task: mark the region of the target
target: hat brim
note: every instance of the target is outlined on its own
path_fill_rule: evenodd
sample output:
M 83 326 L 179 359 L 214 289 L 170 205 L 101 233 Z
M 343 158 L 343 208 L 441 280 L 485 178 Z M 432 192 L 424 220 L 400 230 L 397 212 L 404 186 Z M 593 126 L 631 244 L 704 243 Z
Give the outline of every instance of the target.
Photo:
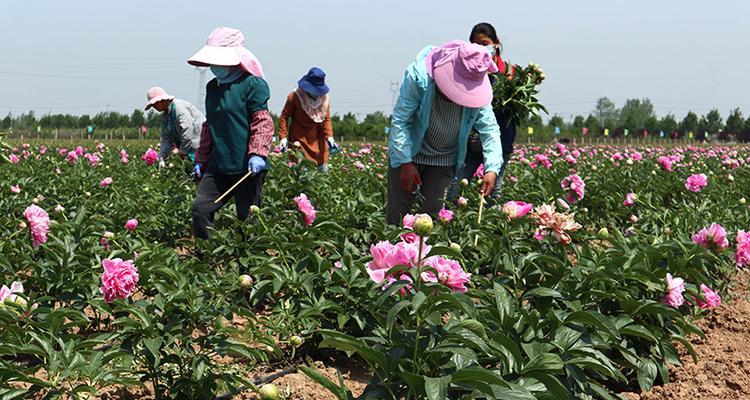
M 145 108 L 145 110 L 147 110 L 152 107 L 157 103 L 160 101 L 167 100 L 173 100 L 175 96 L 167 95 L 163 95 L 154 98 L 149 101 Z
M 436 66 L 433 70 L 433 78 L 439 90 L 450 100 L 455 103 L 464 107 L 473 108 L 480 108 L 491 104 L 493 97 L 492 88 L 488 77 L 485 73 L 481 81 L 470 81 L 463 79 L 459 79 L 455 72 L 453 63 L 449 62 Z
M 328 94 L 330 89 L 325 83 L 321 86 L 316 86 L 306 80 L 302 79 L 302 80 L 298 81 L 298 84 L 301 89 L 310 94 L 316 96 L 322 96 Z
M 220 66 L 234 66 L 239 65 L 241 61 L 237 51 L 234 47 L 212 46 L 206 45 L 186 61 L 191 65 L 201 67 L 205 67 L 213 65 Z

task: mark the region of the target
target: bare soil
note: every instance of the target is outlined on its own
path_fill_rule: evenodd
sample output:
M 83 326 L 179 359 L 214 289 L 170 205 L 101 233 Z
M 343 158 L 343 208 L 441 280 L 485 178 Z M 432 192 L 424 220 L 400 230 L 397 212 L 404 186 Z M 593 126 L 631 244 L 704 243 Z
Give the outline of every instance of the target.
M 670 366 L 670 383 L 642 393 L 621 393 L 622 398 L 629 400 L 668 400 L 672 399 L 709 400 L 731 400 L 750 399 L 750 306 L 748 284 L 750 273 L 744 270 L 736 278 L 728 296 L 722 299 L 724 304 L 712 311 L 697 323 L 706 335 L 705 339 L 698 337 L 690 338 L 698 357 L 698 362 L 694 363 L 688 353 L 683 348 L 681 352 L 682 366 Z

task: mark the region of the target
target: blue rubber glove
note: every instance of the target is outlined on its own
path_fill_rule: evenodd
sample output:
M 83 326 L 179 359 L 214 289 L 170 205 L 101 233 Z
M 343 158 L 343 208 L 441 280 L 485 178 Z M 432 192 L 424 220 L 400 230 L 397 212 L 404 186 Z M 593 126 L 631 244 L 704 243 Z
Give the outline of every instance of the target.
M 336 154 L 340 149 L 339 145 L 337 144 L 333 138 L 334 137 L 329 137 L 327 140 L 330 150 L 331 154 Z
M 252 172 L 253 176 L 259 173 L 263 170 L 267 169 L 267 165 L 265 159 L 256 155 L 250 157 L 248 164 L 248 171 Z
M 200 163 L 196 163 L 194 167 L 191 175 L 194 180 L 201 179 L 202 177 L 202 164 Z

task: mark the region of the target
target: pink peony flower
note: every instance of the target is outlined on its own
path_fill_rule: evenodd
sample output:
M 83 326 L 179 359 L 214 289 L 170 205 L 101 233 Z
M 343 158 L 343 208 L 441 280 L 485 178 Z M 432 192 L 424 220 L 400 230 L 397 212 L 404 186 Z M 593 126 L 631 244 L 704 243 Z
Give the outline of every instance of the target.
M 9 157 L 10 162 L 14 164 L 20 162 L 20 158 L 16 155 L 14 154 L 10 154 Z
M 460 196 L 457 200 L 457 205 L 460 207 L 466 207 L 468 203 L 468 200 L 462 196 Z
M 415 221 L 416 217 L 416 215 L 412 214 L 406 214 L 402 219 L 403 227 L 406 229 L 413 230 L 413 225 Z
M 672 161 L 669 157 L 663 156 L 658 157 L 658 162 L 662 168 L 663 169 L 667 171 L 672 172 Z
M 305 224 L 308 226 L 312 225 L 316 217 L 316 211 L 310 201 L 304 193 L 303 193 L 293 199 L 296 202 L 299 212 L 303 215 Z
M 475 177 L 479 177 L 480 178 L 484 176 L 484 165 L 482 164 L 480 164 L 475 172 L 473 176 Z
M 445 285 L 454 291 L 464 293 L 468 290 L 465 285 L 470 282 L 471 274 L 465 272 L 459 262 L 438 256 L 430 257 L 424 261 L 424 265 L 429 269 L 421 274 L 422 280 L 426 282 L 437 282 Z
M 692 236 L 692 241 L 697 244 L 707 249 L 714 249 L 719 252 L 726 250 L 729 246 L 725 228 L 718 224 L 714 223 L 707 228 L 704 228 Z
M 131 231 L 135 231 L 139 224 L 139 223 L 137 219 L 129 219 L 125 224 L 124 226 L 126 230 Z
M 684 303 L 684 297 L 682 293 L 685 291 L 685 286 L 683 278 L 673 278 L 671 274 L 667 273 L 665 280 L 666 286 L 666 290 L 665 303 L 673 307 L 677 308 Z
M 534 205 L 520 201 L 508 201 L 502 206 L 501 211 L 504 215 L 505 214 L 509 221 L 517 219 L 523 217 L 529 213 Z
M 143 155 L 141 158 L 149 166 L 153 165 L 158 159 L 158 152 L 157 152 L 151 148 L 148 148 L 148 149 Z
M 4 285 L 0 289 L 0 305 L 6 301 L 15 303 L 19 300 L 23 300 L 16 294 L 22 294 L 24 290 L 22 283 L 17 281 L 15 281 L 11 284 L 10 288 Z
M 96 167 L 100 162 L 100 158 L 98 154 L 94 153 L 95 154 L 90 153 L 86 153 L 84 156 L 89 162 L 92 167 Z
M 66 161 L 70 163 L 74 163 L 77 161 L 79 156 L 78 155 L 75 151 L 72 150 L 68 152 L 66 157 Z
M 100 239 L 100 244 L 106 252 L 110 250 L 110 243 L 108 239 L 106 237 L 102 236 Z
M 566 198 L 569 203 L 574 203 L 583 199 L 584 197 L 584 192 L 585 184 L 581 177 L 576 174 L 572 174 L 565 178 L 561 182 L 561 186 L 566 192 Z
M 438 218 L 442 223 L 447 224 L 451 222 L 454 216 L 454 213 L 450 210 L 443 208 L 439 211 L 438 216 Z
M 694 192 L 698 192 L 707 186 L 708 180 L 707 176 L 704 174 L 694 174 L 686 179 L 685 186 L 687 190 Z
M 626 194 L 626 197 L 623 203 L 624 206 L 628 207 L 633 206 L 637 198 L 636 194 L 631 192 L 631 193 Z
M 50 221 L 49 216 L 46 211 L 34 204 L 33 204 L 24 211 L 24 215 L 28 222 L 28 223 L 32 237 L 32 244 L 35 249 L 41 244 L 46 243 L 48 239 L 47 234 L 49 230 Z
M 365 165 L 362 162 L 358 161 L 354 163 L 355 168 L 361 171 L 365 169 Z
M 41 155 L 45 155 L 48 150 L 48 148 L 46 146 L 42 145 L 39 149 L 39 154 Z
M 132 260 L 124 261 L 119 258 L 110 260 L 108 259 L 103 260 L 102 263 L 104 270 L 101 277 L 101 281 L 102 285 L 100 291 L 104 296 L 105 303 L 109 303 L 115 299 L 124 299 L 130 296 L 139 279 L 138 272 Z
M 735 259 L 737 265 L 741 267 L 745 266 L 750 265 L 750 232 L 745 232 L 744 230 L 740 230 L 737 234 L 736 240 Z
M 111 177 L 107 177 L 100 181 L 100 187 L 105 188 L 112 184 L 113 180 Z
M 697 304 L 703 309 L 708 309 L 716 307 L 721 305 L 721 299 L 719 295 L 704 284 L 701 284 L 700 287 L 702 293 L 705 300 L 703 300 L 696 298 Z
M 120 152 L 120 161 L 123 163 L 128 163 L 129 161 L 129 156 L 126 150 L 125 149 L 121 149 Z
M 76 155 L 79 157 L 83 156 L 84 151 L 83 147 L 79 145 L 79 146 L 76 147 L 75 150 Z
M 21 192 L 21 189 L 19 185 L 14 185 L 10 186 L 11 193 L 17 194 Z

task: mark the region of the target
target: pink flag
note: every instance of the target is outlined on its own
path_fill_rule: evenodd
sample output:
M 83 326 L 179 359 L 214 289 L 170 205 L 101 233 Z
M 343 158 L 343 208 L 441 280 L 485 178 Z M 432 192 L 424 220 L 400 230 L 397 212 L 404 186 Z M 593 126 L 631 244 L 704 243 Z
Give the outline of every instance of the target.
M 583 127 L 582 130 L 583 135 L 587 135 L 588 131 L 588 128 L 587 127 Z

